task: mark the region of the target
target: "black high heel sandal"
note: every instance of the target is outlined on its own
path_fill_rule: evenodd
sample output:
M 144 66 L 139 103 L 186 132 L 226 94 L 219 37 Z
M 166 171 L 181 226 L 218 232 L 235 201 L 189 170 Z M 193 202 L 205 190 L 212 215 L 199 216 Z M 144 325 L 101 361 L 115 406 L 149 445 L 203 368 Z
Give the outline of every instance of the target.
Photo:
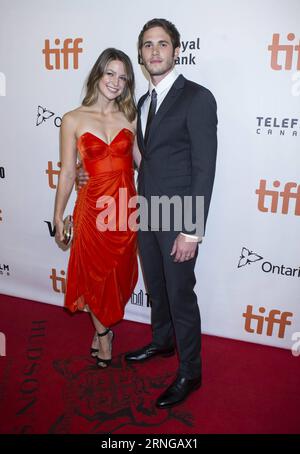
M 90 355 L 94 358 L 96 358 L 98 354 L 99 350 L 99 348 L 97 348 L 91 347 L 90 350 Z M 93 340 L 92 345 L 93 345 L 95 341 L 99 342 L 98 339 L 98 334 L 96 330 Z
M 109 328 L 108 328 L 102 333 L 98 333 L 97 331 L 97 336 L 102 337 L 109 335 L 110 337 L 110 353 L 112 353 L 112 343 L 114 336 L 114 335 L 113 331 Z M 97 356 L 96 355 L 97 362 L 97 366 L 101 368 L 106 368 L 111 364 L 112 358 L 108 359 L 103 359 Z

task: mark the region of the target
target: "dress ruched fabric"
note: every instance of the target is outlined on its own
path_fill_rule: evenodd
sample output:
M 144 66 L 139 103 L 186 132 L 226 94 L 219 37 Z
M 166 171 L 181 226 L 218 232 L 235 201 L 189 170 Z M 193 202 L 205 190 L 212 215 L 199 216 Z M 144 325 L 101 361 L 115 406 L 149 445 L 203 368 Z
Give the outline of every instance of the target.
M 130 130 L 123 128 L 109 145 L 99 137 L 89 132 L 84 133 L 79 137 L 77 146 L 84 166 L 90 177 L 86 185 L 79 190 L 73 214 L 74 222 L 74 234 L 68 266 L 65 305 L 70 311 L 82 310 L 88 307 L 102 324 L 108 327 L 123 319 L 125 306 L 131 295 L 136 285 L 138 273 L 136 232 L 128 228 L 128 220 L 134 209 L 127 206 L 129 198 L 136 196 L 134 177 L 132 151 L 134 136 Z M 111 227 L 105 231 L 102 227 L 107 224 Z M 115 224 L 115 229 L 110 228 Z

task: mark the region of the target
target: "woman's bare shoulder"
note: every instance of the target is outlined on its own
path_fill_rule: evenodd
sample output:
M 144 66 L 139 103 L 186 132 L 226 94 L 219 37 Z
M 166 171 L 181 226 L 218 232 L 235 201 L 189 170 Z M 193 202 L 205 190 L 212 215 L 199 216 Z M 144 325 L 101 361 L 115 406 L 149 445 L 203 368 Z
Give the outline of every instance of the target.
M 64 121 L 64 119 L 68 121 L 75 121 L 80 118 L 82 114 L 86 108 L 82 107 L 84 106 L 80 106 L 70 111 L 65 113 L 62 118 Z
M 80 106 L 70 111 L 65 113 L 62 118 L 62 125 L 65 126 L 69 126 L 75 128 L 77 127 L 81 120 L 83 115 L 87 112 L 87 108 L 83 106 Z

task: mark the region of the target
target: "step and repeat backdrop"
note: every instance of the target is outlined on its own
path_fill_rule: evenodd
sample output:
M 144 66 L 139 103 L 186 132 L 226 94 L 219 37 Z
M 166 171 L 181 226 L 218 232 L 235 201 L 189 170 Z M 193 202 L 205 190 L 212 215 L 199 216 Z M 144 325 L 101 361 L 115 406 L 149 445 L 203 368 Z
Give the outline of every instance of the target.
M 281 2 L 254 0 L 250 2 L 234 0 L 188 0 L 176 4 L 171 0 L 152 0 L 151 6 L 138 0 L 106 2 L 102 0 L 54 0 L 50 2 L 11 0 L 1 0 L 0 35 L 0 268 L 0 293 L 63 306 L 67 264 L 69 252 L 59 249 L 54 239 L 53 210 L 59 170 L 59 131 L 63 114 L 80 104 L 87 75 L 98 56 L 107 47 L 120 48 L 132 58 L 137 81 L 136 99 L 147 91 L 148 84 L 137 57 L 137 37 L 144 23 L 154 17 L 164 17 L 175 23 L 181 33 L 181 52 L 176 69 L 186 77 L 210 89 L 217 99 L 219 123 L 218 134 L 219 143 L 216 179 L 205 240 L 200 248 L 196 271 L 197 277 L 196 289 L 205 333 L 291 349 L 298 353 L 300 340 L 300 72 L 300 1 L 296 0 Z M 150 303 L 140 271 L 139 281 L 126 309 L 126 319 L 150 323 Z M 65 213 L 71 213 L 76 195 L 74 191 Z

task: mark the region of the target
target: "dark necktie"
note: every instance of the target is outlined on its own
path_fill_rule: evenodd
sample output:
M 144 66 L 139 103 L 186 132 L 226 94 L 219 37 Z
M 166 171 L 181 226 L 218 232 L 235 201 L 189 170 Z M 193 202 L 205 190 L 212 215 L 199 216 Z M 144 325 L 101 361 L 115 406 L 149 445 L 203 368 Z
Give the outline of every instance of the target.
M 153 119 L 155 115 L 157 104 L 157 94 L 155 90 L 156 89 L 153 89 L 151 95 L 151 101 L 148 114 L 147 121 L 144 138 L 144 143 L 147 144 L 148 139 L 149 135 L 150 127 Z

